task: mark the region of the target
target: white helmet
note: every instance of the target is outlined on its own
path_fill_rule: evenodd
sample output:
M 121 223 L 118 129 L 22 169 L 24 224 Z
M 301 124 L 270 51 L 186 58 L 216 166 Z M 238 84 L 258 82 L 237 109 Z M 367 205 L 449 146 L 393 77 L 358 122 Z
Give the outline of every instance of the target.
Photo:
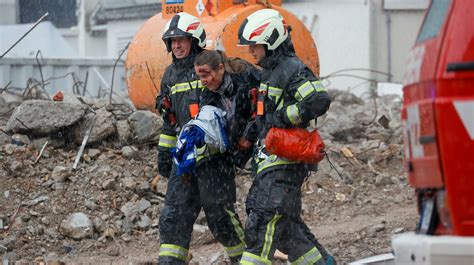
M 239 44 L 241 45 L 262 44 L 267 45 L 268 50 L 274 50 L 288 38 L 288 31 L 287 26 L 283 18 L 279 12 L 273 9 L 262 9 L 253 13 L 243 21 L 239 29 L 238 38 L 239 36 Z
M 165 43 L 169 53 L 171 50 L 170 39 L 174 37 L 180 37 L 187 36 L 195 38 L 199 47 L 205 48 L 206 44 L 206 34 L 201 22 L 200 23 L 199 19 L 185 12 L 180 12 L 173 17 L 165 26 L 163 35 L 162 39 Z

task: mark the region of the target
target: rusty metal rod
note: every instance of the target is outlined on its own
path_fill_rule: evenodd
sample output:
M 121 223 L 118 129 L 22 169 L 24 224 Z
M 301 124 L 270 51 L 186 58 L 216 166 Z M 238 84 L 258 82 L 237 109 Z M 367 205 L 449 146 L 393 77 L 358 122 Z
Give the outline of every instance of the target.
M 22 35 L 20 39 L 19 39 L 6 51 L 0 56 L 0 60 L 2 58 L 12 49 L 25 37 L 43 20 L 50 14 L 47 12 L 40 18 L 35 23 L 26 33 Z
M 112 72 L 112 77 L 110 89 L 109 102 L 109 104 L 112 104 L 112 98 L 114 82 L 115 72 L 116 67 L 120 59 L 124 53 L 128 48 L 131 43 L 132 42 L 128 42 L 124 49 L 120 51 L 119 55 L 114 64 Z

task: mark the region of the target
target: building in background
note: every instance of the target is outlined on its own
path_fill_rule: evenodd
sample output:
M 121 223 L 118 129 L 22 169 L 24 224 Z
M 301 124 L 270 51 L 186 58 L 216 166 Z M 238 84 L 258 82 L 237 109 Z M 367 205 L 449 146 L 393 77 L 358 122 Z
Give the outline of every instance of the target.
M 74 50 L 82 57 L 101 57 L 116 58 L 120 52 L 133 37 L 142 24 L 150 17 L 161 11 L 161 0 L 50 0 L 46 1 L 40 0 L 1 0 L 0 5 L 0 25 L 33 23 L 45 13 L 49 12 L 48 20 L 52 22 Z
M 424 12 L 430 0 L 283 0 L 283 6 L 301 19 L 312 34 L 318 48 L 322 77 L 328 77 L 325 82 L 328 87 L 351 91 L 359 95 L 376 88 L 376 83 L 368 80 L 401 83 L 406 56 L 414 41 L 422 21 Z M 50 13 L 49 19 L 80 57 L 117 58 L 119 53 L 133 37 L 140 27 L 148 18 L 161 11 L 161 0 L 34 0 L 1 0 L 0 5 L 0 25 L 24 23 L 32 23 L 46 12 Z M 392 74 L 389 76 L 373 72 L 347 69 L 368 69 Z
M 105 97 L 113 85 L 115 94 L 126 92 L 123 64 L 124 57 L 116 63 L 119 53 L 123 50 L 146 19 L 161 11 L 161 5 L 159 0 L 50 0 L 1 0 L 0 5 L 0 47 L 2 53 L 17 40 L 42 16 L 48 11 L 47 21 L 40 24 L 0 61 L 0 87 L 7 85 L 12 89 L 28 89 L 31 78 L 39 81 L 52 79 L 44 87 L 49 94 L 53 94 L 57 90 L 76 93 L 78 80 L 84 84 L 88 85 L 86 94 L 95 97 Z
M 429 4 L 429 0 L 308 0 L 288 0 L 284 2 L 284 7 L 299 17 L 310 31 L 317 45 L 320 60 L 321 76 L 331 76 L 326 82 L 329 88 L 346 89 L 359 95 L 374 88 L 376 84 L 364 79 L 372 79 L 380 81 L 401 83 L 402 81 L 406 57 L 415 39 L 422 22 L 424 13 Z M 391 77 L 373 72 L 361 71 L 338 71 L 356 68 L 370 69 L 391 74 Z M 347 75 L 361 76 L 359 78 L 351 77 Z

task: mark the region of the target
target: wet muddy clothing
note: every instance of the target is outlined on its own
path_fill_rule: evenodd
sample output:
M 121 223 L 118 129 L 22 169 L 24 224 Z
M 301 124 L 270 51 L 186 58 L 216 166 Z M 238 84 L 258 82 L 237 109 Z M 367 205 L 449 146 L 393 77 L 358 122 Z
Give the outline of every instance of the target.
M 231 157 L 217 156 L 205 161 L 197 168 L 187 184 L 181 178 L 176 177 L 174 165 L 169 179 L 165 205 L 160 214 L 160 244 L 159 264 L 184 264 L 189 248 L 193 226 L 201 210 L 203 208 L 210 231 L 219 242 L 223 244 L 231 260 L 238 261 L 245 247 L 243 230 L 238 216 L 235 212 L 234 205 L 236 197 L 235 176 Z
M 256 126 L 247 126 L 252 119 L 252 106 L 250 94 L 250 89 L 254 88 L 258 88 L 260 76 L 260 71 L 253 66 L 249 65 L 242 72 L 233 74 L 225 73 L 221 86 L 216 91 L 204 90 L 201 95 L 200 103 L 202 106 L 207 105 L 211 105 L 223 109 L 226 113 L 227 128 L 229 139 L 234 148 L 226 155 L 231 155 L 234 159 L 235 166 L 242 168 L 250 158 L 252 153 L 251 149 L 245 151 L 239 150 L 236 145 L 242 136 L 252 142 L 256 140 Z
M 299 264 L 325 264 L 322 254 L 327 255 L 300 217 L 301 211 L 301 186 L 309 174 L 306 165 L 270 154 L 265 149 L 264 140 L 269 129 L 273 127 L 288 128 L 306 128 L 311 120 L 325 113 L 329 107 L 330 99 L 324 87 L 310 69 L 295 56 L 291 41 L 289 39 L 270 55 L 258 63 L 264 68 L 258 92 L 267 94 L 264 104 L 265 108 L 265 115 L 257 117 L 257 122 L 259 134 L 258 149 L 255 159 L 256 168 L 254 173 L 256 177 L 249 193 L 246 206 L 248 214 L 245 230 L 245 235 L 247 247 L 241 260 L 241 264 L 271 264 L 271 258 L 277 248 L 288 254 L 290 261 Z
M 245 247 L 243 240 L 243 230 L 233 205 L 236 199 L 236 194 L 234 166 L 231 157 L 216 153 L 212 150 L 203 149 L 198 151 L 200 155 L 195 169 L 187 181 L 176 175 L 176 168 L 171 159 L 171 149 L 176 146 L 176 137 L 183 125 L 191 119 L 190 104 L 199 103 L 200 96 L 204 88 L 196 76 L 193 65 L 195 55 L 191 55 L 182 60 L 174 60 L 165 72 L 161 85 L 161 92 L 157 99 L 157 105 L 163 112 L 163 97 L 168 97 L 171 102 L 172 111 L 176 114 L 177 124 L 172 126 L 167 116 L 163 115 L 164 125 L 158 147 L 158 165 L 160 174 L 169 178 L 164 207 L 161 211 L 159 223 L 160 237 L 160 251 L 158 259 L 158 264 L 184 264 L 186 260 L 190 243 L 193 225 L 202 208 L 205 212 L 208 225 L 215 238 L 223 244 L 230 258 L 235 261 L 239 259 Z
M 158 169 L 160 174 L 165 177 L 169 177 L 172 165 L 171 149 L 175 147 L 178 134 L 183 125 L 191 119 L 190 108 L 191 104 L 197 103 L 201 92 L 204 88 L 196 76 L 193 64 L 196 54 L 192 54 L 183 59 L 173 59 L 173 63 L 166 69 L 161 82 L 160 93 L 157 98 L 157 107 L 163 118 L 163 127 L 158 146 Z M 173 112 L 176 117 L 177 124 L 173 126 L 167 114 L 167 111 Z M 165 110 L 163 101 L 166 96 L 171 104 L 171 110 Z

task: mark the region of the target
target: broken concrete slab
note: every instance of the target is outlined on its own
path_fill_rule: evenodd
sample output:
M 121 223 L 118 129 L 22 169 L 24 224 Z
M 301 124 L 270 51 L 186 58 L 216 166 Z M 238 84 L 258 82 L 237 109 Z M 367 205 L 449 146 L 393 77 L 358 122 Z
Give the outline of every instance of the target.
M 40 196 L 32 200 L 28 201 L 25 203 L 24 204 L 28 206 L 33 206 L 37 204 L 42 202 L 50 200 L 49 199 L 49 197 L 45 195 L 41 195 L 43 196 Z
M 136 224 L 139 228 L 145 230 L 149 228 L 151 224 L 151 219 L 146 215 L 141 215 L 139 220 Z
M 5 238 L 0 241 L 0 254 L 5 253 L 5 252 L 13 250 L 14 246 L 18 239 L 14 236 L 10 236 Z
M 107 111 L 104 107 L 96 111 L 95 117 L 95 121 L 90 135 L 87 143 L 93 143 L 98 142 L 116 133 L 116 129 L 115 126 L 116 120 L 112 113 Z M 75 142 L 78 144 L 82 143 L 84 136 L 94 119 L 94 114 L 90 113 L 85 116 L 84 119 L 77 123 L 71 130 L 72 136 Z
M 150 207 L 151 207 L 151 203 L 147 200 L 142 198 L 142 200 L 141 198 L 139 202 L 138 200 L 138 210 L 140 213 L 143 212 Z
M 97 98 L 83 97 L 84 102 L 85 102 L 94 109 L 96 110 L 101 108 L 105 108 L 109 103 L 109 100 L 104 98 Z
M 151 203 L 147 200 L 142 198 L 141 200 L 137 201 L 130 201 L 124 204 L 120 209 L 120 210 L 125 216 L 125 217 L 131 219 L 129 220 L 133 220 L 137 214 L 142 213 L 150 207 L 151 207 Z
M 70 172 L 68 168 L 63 166 L 56 166 L 53 171 L 50 178 L 56 182 L 63 182 L 67 180 L 70 175 Z
M 24 145 L 26 146 L 30 144 L 31 142 L 27 135 L 19 134 L 13 134 L 11 138 L 11 143 L 13 144 L 20 145 Z
M 133 142 L 140 144 L 141 143 L 157 142 L 159 138 L 159 135 L 163 126 L 163 121 L 161 117 L 149 111 L 135 111 L 128 119 L 128 121 L 132 130 L 133 137 Z
M 7 132 L 11 133 L 44 134 L 55 132 L 65 127 L 71 126 L 84 116 L 88 108 L 83 104 L 74 104 L 59 102 L 36 100 L 27 100 L 15 109 L 8 122 L 6 128 Z
M 132 133 L 131 128 L 129 124 L 128 120 L 118 120 L 116 124 L 118 138 L 119 138 L 120 145 L 122 145 L 122 146 L 130 144 L 132 140 Z
M 101 233 L 105 231 L 107 227 L 106 226 L 106 222 L 105 224 L 104 220 L 99 217 L 94 217 L 92 221 L 94 227 L 97 232 Z
M 137 159 L 139 155 L 138 150 L 139 149 L 133 146 L 124 146 L 126 147 L 122 147 L 121 151 L 122 151 L 123 156 L 129 159 Z
M 98 149 L 94 149 L 92 148 L 90 149 L 89 149 L 87 154 L 88 154 L 91 159 L 95 159 L 98 158 L 101 153 L 102 152 Z
M 69 237 L 76 239 L 81 239 L 89 237 L 93 235 L 93 226 L 92 222 L 86 214 L 79 212 L 77 212 L 70 215 L 67 219 L 62 221 L 60 225 L 62 234 Z
M 127 217 L 135 216 L 139 211 L 139 207 L 137 203 L 135 202 L 128 202 L 120 208 L 120 211 Z
M 10 143 L 11 143 L 11 136 L 7 134 L 2 131 L 0 131 L 0 145 L 4 145 Z M 3 128 L 2 129 L 3 131 Z
M 390 135 L 394 134 L 393 130 L 400 127 L 401 123 L 400 116 L 401 102 L 390 96 L 386 96 L 374 98 L 370 98 L 365 101 L 348 92 L 331 90 L 332 102 L 329 110 L 326 115 L 319 118 L 317 124 L 318 130 L 323 139 L 330 139 L 337 142 L 351 143 L 355 143 L 369 139 L 376 139 L 384 141 L 390 138 Z M 394 136 L 392 142 L 399 142 L 399 140 Z M 347 110 L 350 106 L 350 111 Z

